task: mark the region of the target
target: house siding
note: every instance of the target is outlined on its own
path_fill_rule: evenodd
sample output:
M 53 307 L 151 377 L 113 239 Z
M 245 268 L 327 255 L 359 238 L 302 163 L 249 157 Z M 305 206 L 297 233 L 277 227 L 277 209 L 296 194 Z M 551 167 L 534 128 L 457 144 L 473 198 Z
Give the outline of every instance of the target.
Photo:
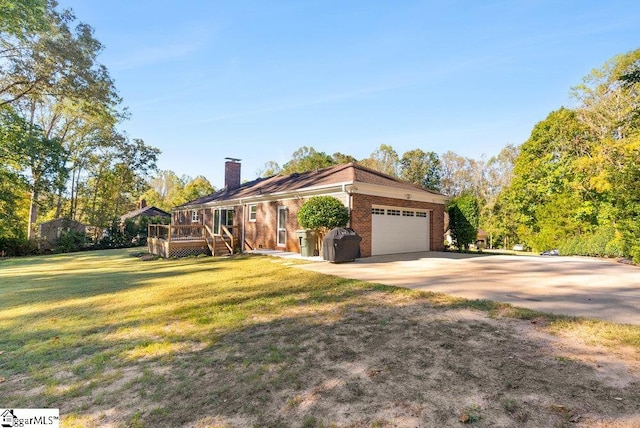
M 245 242 L 249 249 L 275 249 L 295 252 L 300 251 L 300 247 L 298 239 L 295 232 L 300 228 L 297 219 L 297 214 L 304 200 L 300 199 L 289 199 L 267 202 L 257 203 L 256 216 L 256 222 L 250 222 L 248 218 L 244 218 L 245 230 Z M 286 246 L 277 246 L 277 214 L 279 205 L 287 208 L 286 239 Z
M 431 213 L 429 217 L 430 225 L 430 251 L 444 251 L 444 205 L 441 204 L 383 197 L 360 194 L 354 194 L 353 197 L 351 215 L 351 227 L 363 238 L 360 245 L 362 258 L 371 256 L 372 246 L 372 218 L 371 211 L 372 205 L 378 205 L 391 206 L 430 210 Z
M 297 219 L 298 210 L 308 198 L 289 198 L 280 200 L 252 203 L 234 207 L 235 211 L 233 233 L 239 245 L 241 241 L 243 224 L 245 229 L 243 250 L 257 249 L 269 249 L 296 252 L 300 252 L 300 246 L 296 231 L 301 229 Z M 346 206 L 351 206 L 349 226 L 355 230 L 362 238 L 360 246 L 362 257 L 370 257 L 372 250 L 372 222 L 371 209 L 373 205 L 380 205 L 429 210 L 430 232 L 430 251 L 444 251 L 444 204 L 354 193 L 351 197 L 351 201 L 346 193 L 340 192 L 327 194 L 337 198 Z M 277 214 L 279 206 L 284 206 L 288 208 L 286 229 L 287 237 L 285 246 L 277 246 Z M 179 211 L 173 211 L 173 224 L 191 224 L 191 210 L 182 210 L 182 217 Z M 199 209 L 199 222 L 212 226 L 213 218 L 211 207 Z M 250 222 L 248 216 L 248 205 L 256 205 L 256 222 Z

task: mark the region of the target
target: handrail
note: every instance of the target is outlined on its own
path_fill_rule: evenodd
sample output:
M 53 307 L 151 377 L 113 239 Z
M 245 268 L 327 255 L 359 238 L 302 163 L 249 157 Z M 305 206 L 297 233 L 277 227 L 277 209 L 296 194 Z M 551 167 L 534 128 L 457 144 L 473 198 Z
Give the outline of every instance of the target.
M 204 224 L 204 228 L 207 234 L 213 239 L 214 235 L 215 235 L 211 229 L 208 225 Z M 206 236 L 205 237 L 206 239 Z
M 215 256 L 215 236 L 212 230 L 211 230 L 207 224 L 204 224 L 204 228 L 205 240 L 207 243 L 212 254 L 212 256 Z M 211 239 L 212 244 L 209 244 L 209 239 Z
M 230 245 L 225 241 L 227 240 L 223 240 L 224 243 L 229 250 L 230 253 L 233 254 L 234 242 L 234 238 L 230 231 L 228 230 L 226 226 L 222 225 L 221 224 L 221 228 L 224 233 L 230 238 L 231 245 Z

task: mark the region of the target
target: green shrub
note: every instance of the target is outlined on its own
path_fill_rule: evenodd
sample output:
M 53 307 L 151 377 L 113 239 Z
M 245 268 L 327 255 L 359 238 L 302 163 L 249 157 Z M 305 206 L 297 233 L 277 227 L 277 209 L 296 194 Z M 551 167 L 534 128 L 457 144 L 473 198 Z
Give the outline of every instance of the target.
M 297 216 L 300 226 L 306 229 L 312 229 L 321 231 L 331 229 L 338 227 L 345 227 L 349 221 L 349 213 L 347 208 L 343 205 L 341 201 L 334 197 L 330 196 L 314 196 L 305 202 L 300 209 Z
M 574 255 L 600 257 L 620 257 L 624 255 L 623 244 L 620 234 L 616 232 L 613 226 L 602 226 L 592 233 L 580 235 L 574 237 L 567 240 L 560 246 L 559 250 L 562 255 Z
M 24 238 L 4 237 L 0 237 L 0 257 L 10 257 L 30 255 L 36 254 L 38 252 L 37 243 Z
M 616 236 L 606 244 L 605 250 L 606 254 L 612 257 L 620 257 L 624 256 L 622 239 L 620 237 Z
M 453 199 L 448 205 L 447 210 L 449 217 L 449 226 L 454 244 L 458 249 L 468 251 L 469 245 L 475 242 L 477 235 L 479 220 L 479 208 L 477 199 L 472 195 L 466 194 Z
M 57 239 L 54 244 L 53 251 L 55 253 L 63 253 L 74 252 L 79 251 L 85 248 L 89 241 L 85 233 L 70 230 L 65 232 L 61 234 L 60 238 Z

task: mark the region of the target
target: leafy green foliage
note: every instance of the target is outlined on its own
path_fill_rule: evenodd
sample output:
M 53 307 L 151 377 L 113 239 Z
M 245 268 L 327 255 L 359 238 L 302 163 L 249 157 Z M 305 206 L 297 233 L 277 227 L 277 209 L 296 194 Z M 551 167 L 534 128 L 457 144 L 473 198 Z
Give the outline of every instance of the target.
M 323 152 L 318 152 L 312 147 L 304 146 L 294 152 L 291 160 L 284 165 L 281 172 L 284 174 L 300 173 L 323 168 L 335 165 L 336 163 L 332 157 Z
M 468 251 L 469 245 L 475 242 L 477 235 L 479 219 L 479 208 L 477 199 L 473 195 L 465 194 L 453 199 L 448 205 L 447 210 L 449 217 L 449 226 L 454 243 L 458 249 Z
M 118 221 L 113 221 L 107 231 L 106 236 L 99 241 L 95 246 L 97 248 L 126 248 L 135 246 L 146 245 L 146 241 L 148 236 L 148 224 L 170 224 L 170 219 L 166 217 L 147 217 L 143 216 L 136 219 L 126 219 L 123 224 Z
M 147 181 L 147 190 L 140 197 L 140 199 L 146 199 L 147 205 L 157 207 L 168 212 L 174 207 L 212 193 L 216 190 L 204 176 L 198 176 L 194 178 L 187 176 L 178 177 L 173 171 L 167 170 L 162 170 L 157 172 L 154 176 Z
M 19 38 L 24 38 L 26 35 L 45 28 L 45 13 L 47 4 L 46 0 L 0 0 L 0 33 L 4 33 Z
M 539 251 L 559 247 L 562 253 L 599 256 L 630 256 L 640 262 L 640 194 L 638 183 L 640 179 L 640 83 L 634 77 L 640 65 L 640 49 L 613 58 L 584 78 L 583 83 L 573 88 L 573 97 L 581 104 L 574 110 L 563 108 L 553 112 L 533 128 L 530 138 L 522 146 L 514 164 L 513 179 L 510 186 L 498 197 L 495 213 L 506 222 L 511 222 L 509 234 Z
M 367 158 L 359 161 L 360 164 L 366 167 L 383 173 L 390 176 L 396 177 L 399 175 L 400 161 L 398 154 L 391 145 L 382 144 Z
M 78 231 L 69 230 L 61 234 L 60 238 L 57 239 L 54 244 L 53 251 L 55 253 L 64 253 L 75 252 L 80 250 L 84 248 L 89 242 L 86 234 Z
M 299 224 L 305 229 L 324 230 L 339 227 L 344 227 L 348 224 L 349 218 L 349 214 L 348 210 L 337 198 L 330 196 L 313 196 L 301 206 L 297 216 Z
M 425 152 L 420 149 L 416 149 L 405 152 L 400 160 L 400 166 L 401 170 L 400 177 L 405 180 L 417 185 L 433 190 L 439 190 L 440 184 L 440 161 L 438 155 L 434 152 Z
M 105 226 L 131 208 L 144 188 L 146 175 L 154 170 L 159 151 L 138 139 L 130 140 L 116 127 L 128 115 L 119 109 L 120 99 L 107 69 L 96 60 L 102 48 L 89 25 L 77 21 L 71 10 L 60 10 L 54 1 L 28 0 L 0 0 L 0 104 L 2 108 L 0 125 L 0 207 L 10 215 L 0 221 L 0 236 L 33 236 L 33 226 L 41 217 L 50 218 L 66 217 L 96 226 Z
M 27 239 L 23 237 L 16 237 L 0 236 L 0 257 L 10 257 L 30 255 L 36 254 L 38 249 L 35 241 Z
M 30 193 L 30 208 L 27 223 L 27 238 L 32 237 L 36 219 L 40 193 L 64 181 L 67 173 L 64 163 L 66 152 L 58 140 L 47 138 L 40 127 L 29 123 L 17 114 L 12 108 L 6 106 L 0 109 L 0 164 L 4 164 L 4 175 L 16 182 L 16 177 L 20 177 L 21 181 L 27 185 Z M 3 198 L 6 203 L 10 201 L 15 202 L 15 192 L 12 196 Z

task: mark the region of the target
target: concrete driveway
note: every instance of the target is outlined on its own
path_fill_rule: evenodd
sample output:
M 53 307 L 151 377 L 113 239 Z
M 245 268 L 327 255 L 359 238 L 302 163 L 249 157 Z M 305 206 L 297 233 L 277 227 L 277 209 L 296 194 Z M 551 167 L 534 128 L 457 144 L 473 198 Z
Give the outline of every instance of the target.
M 435 252 L 416 253 L 365 258 L 352 263 L 336 264 L 327 262 L 311 263 L 299 267 L 309 270 L 349 278 L 428 291 L 439 292 L 471 299 L 487 299 L 550 313 L 597 318 L 622 323 L 640 325 L 640 267 L 621 264 L 614 261 L 576 257 L 553 257 L 490 255 L 475 255 Z

